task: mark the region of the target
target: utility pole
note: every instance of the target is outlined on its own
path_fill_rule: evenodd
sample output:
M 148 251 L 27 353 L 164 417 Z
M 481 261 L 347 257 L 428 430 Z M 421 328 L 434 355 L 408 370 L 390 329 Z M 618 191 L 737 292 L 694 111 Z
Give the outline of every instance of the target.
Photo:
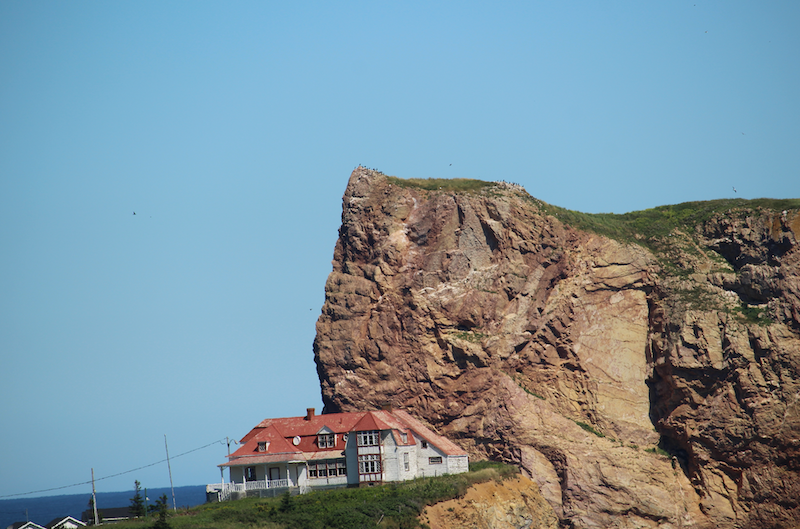
M 173 502 L 173 511 L 177 511 L 175 497 L 174 493 L 174 489 L 169 458 L 169 456 L 166 433 L 164 434 L 165 442 L 165 447 L 167 459 L 169 473 L 171 489 Z
M 99 521 L 97 505 L 96 497 L 95 482 L 94 477 L 93 466 L 91 470 L 92 482 L 92 501 L 93 507 L 94 525 L 97 526 L 99 525 Z
M 231 442 L 235 443 L 236 444 L 240 444 L 234 439 L 229 438 L 231 437 L 226 436 L 227 451 L 228 459 L 229 461 L 230 459 L 231 452 L 230 448 Z M 221 481 L 224 486 L 224 471 L 223 467 L 220 467 L 221 477 Z

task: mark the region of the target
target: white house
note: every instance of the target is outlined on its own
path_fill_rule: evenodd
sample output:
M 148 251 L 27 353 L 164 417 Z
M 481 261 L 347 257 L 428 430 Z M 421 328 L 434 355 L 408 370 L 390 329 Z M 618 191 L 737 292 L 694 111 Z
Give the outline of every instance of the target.
M 240 447 L 220 467 L 229 469 L 230 482 L 209 485 L 206 492 L 220 500 L 247 495 L 270 495 L 294 488 L 302 492 L 317 488 L 352 486 L 407 480 L 419 477 L 461 473 L 468 470 L 468 454 L 449 440 L 433 432 L 405 411 L 389 409 L 374 411 L 315 415 L 313 408 L 308 408 L 306 416 L 263 420 L 242 439 Z

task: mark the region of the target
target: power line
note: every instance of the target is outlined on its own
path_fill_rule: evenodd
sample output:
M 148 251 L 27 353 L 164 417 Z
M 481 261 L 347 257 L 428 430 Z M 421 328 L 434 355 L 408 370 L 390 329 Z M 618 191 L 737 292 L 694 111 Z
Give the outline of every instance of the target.
M 57 487 L 21 493 L 0 496 L 0 499 L 46 492 L 56 491 L 83 485 L 92 484 L 91 480 L 88 481 Z M 159 461 L 133 469 L 102 477 L 99 478 L 95 478 L 95 482 L 116 477 L 134 472 L 160 464 L 166 462 L 168 459 L 163 459 Z M 205 445 L 182 453 L 175 456 L 170 457 L 170 459 L 174 459 L 208 447 L 218 443 L 223 443 L 224 445 L 226 439 L 221 439 Z

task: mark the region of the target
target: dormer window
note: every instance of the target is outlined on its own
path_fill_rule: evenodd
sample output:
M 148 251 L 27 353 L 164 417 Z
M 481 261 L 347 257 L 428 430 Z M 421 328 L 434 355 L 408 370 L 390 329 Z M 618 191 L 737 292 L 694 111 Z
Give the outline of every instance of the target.
M 318 437 L 318 448 L 335 448 L 335 434 L 319 434 Z
M 403 432 L 400 433 L 402 443 L 408 443 L 408 437 L 407 433 Z
M 258 452 L 265 452 L 268 450 L 269 442 L 258 442 Z

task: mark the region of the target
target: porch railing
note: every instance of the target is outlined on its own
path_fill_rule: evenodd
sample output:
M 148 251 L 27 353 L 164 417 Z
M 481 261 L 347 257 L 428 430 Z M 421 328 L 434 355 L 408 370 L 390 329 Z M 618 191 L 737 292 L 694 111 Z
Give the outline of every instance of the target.
M 219 492 L 219 497 L 220 501 L 228 501 L 233 493 L 243 493 L 248 491 L 287 488 L 290 486 L 288 479 L 279 479 L 277 480 L 270 480 L 250 481 L 243 483 L 224 483 L 211 485 L 207 486 Z

